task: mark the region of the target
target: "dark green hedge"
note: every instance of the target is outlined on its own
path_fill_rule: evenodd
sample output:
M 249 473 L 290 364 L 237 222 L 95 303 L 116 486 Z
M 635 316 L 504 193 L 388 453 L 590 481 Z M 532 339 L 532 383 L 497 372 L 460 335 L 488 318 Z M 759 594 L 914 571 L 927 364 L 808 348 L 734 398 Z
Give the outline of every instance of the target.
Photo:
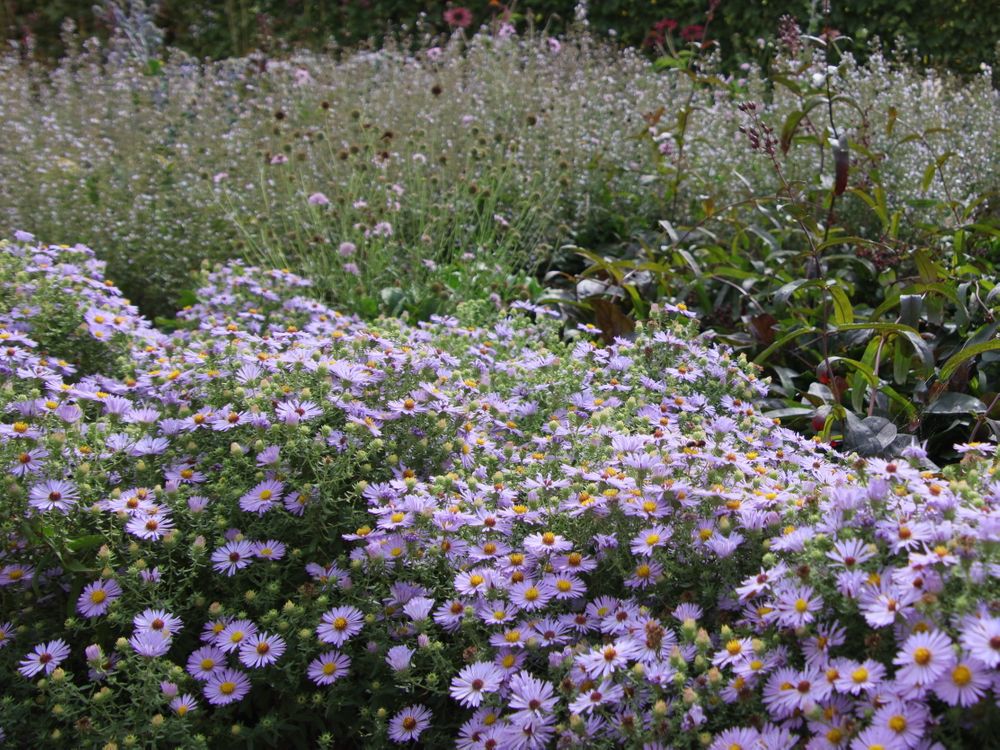
M 430 27 L 443 31 L 449 29 L 443 15 L 448 8 L 465 7 L 471 14 L 473 28 L 503 16 L 513 6 L 513 20 L 522 27 L 528 18 L 558 34 L 573 21 L 575 0 L 535 0 L 531 3 L 470 0 L 464 3 L 393 0 L 216 0 L 161 0 L 158 24 L 166 30 L 166 41 L 201 57 L 219 58 L 243 54 L 254 48 L 270 49 L 283 42 L 319 46 L 332 37 L 342 44 L 353 45 L 380 36 L 404 23 L 412 24 L 422 10 Z M 907 48 L 916 49 L 922 62 L 968 73 L 977 71 L 981 62 L 993 63 L 1000 34 L 1000 4 L 976 0 L 874 0 L 833 2 L 828 16 L 821 15 L 822 0 L 721 0 L 708 29 L 708 37 L 719 41 L 727 64 L 762 56 L 756 40 L 774 38 L 780 17 L 789 13 L 810 33 L 822 33 L 825 25 L 862 42 L 875 35 L 887 42 L 902 38 Z M 590 0 L 590 28 L 601 33 L 613 29 L 622 41 L 634 45 L 651 44 L 657 22 L 676 21 L 675 35 L 697 36 L 697 27 L 706 24 L 707 0 Z M 0 25 L 12 39 L 31 31 L 37 41 L 37 54 L 50 58 L 60 53 L 59 29 L 63 19 L 71 16 L 85 33 L 108 31 L 92 10 L 95 0 L 0 0 Z

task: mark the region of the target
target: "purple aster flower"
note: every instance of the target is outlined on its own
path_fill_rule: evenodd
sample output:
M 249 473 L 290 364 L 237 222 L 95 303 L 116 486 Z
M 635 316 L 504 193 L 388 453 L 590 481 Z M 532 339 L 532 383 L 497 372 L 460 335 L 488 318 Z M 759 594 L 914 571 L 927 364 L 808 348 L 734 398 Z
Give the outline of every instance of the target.
M 967 655 L 947 670 L 935 681 L 931 687 L 935 694 L 950 706 L 969 707 L 979 702 L 990 688 L 992 682 L 989 668 L 978 660 Z
M 78 613 L 86 617 L 95 617 L 105 614 L 111 603 L 121 595 L 122 589 L 114 579 L 103 579 L 88 584 L 81 593 L 78 599 L 76 608 Z
M 512 603 L 520 609 L 526 611 L 532 611 L 544 608 L 554 595 L 554 591 L 546 583 L 526 580 L 512 585 L 509 590 L 509 595 Z
M 637 658 L 641 650 L 638 644 L 630 638 L 625 638 L 595 649 L 577 658 L 577 662 L 592 678 L 597 679 L 613 675 L 616 670 L 626 668 L 629 661 Z
M 0 649 L 2 649 L 11 643 L 14 637 L 14 627 L 10 621 L 0 622 Z
M 901 750 L 906 746 L 900 743 L 895 734 L 890 729 L 879 726 L 869 726 L 858 734 L 850 745 L 851 750 Z
M 555 732 L 555 721 L 553 717 L 523 716 L 500 728 L 497 734 L 497 747 L 510 748 L 510 750 L 543 750 L 550 747 L 552 738 Z M 583 732 L 587 733 L 586 724 Z
M 242 645 L 244 641 L 254 636 L 258 631 L 257 626 L 251 621 L 247 619 L 238 619 L 227 624 L 216 637 L 215 644 L 225 652 L 230 653 L 238 650 Z
M 286 552 L 286 545 L 274 539 L 261 542 L 254 543 L 254 555 L 260 559 L 279 560 L 283 558 Z
M 541 717 L 550 714 L 558 703 L 558 698 L 551 683 L 537 678 L 527 672 L 523 671 L 513 676 L 509 683 L 511 694 L 508 700 L 509 707 L 516 710 L 515 716 L 529 714 Z
M 276 412 L 277 417 L 283 422 L 288 425 L 297 425 L 301 422 L 313 419 L 322 415 L 322 410 L 314 403 L 310 401 L 301 401 L 294 399 L 278 405 Z
M 776 593 L 775 608 L 776 612 L 775 617 L 783 627 L 800 628 L 814 621 L 816 612 L 820 610 L 823 604 L 823 599 L 807 586 L 791 586 L 783 588 Z
M 139 630 L 129 640 L 130 644 L 136 652 L 141 656 L 149 658 L 155 658 L 165 655 L 169 650 L 171 646 L 172 640 L 170 636 L 161 631 L 151 631 Z
M 173 523 L 166 511 L 158 506 L 154 506 L 145 512 L 137 512 L 131 517 L 126 525 L 127 532 L 143 540 L 157 541 L 174 529 Z
M 23 676 L 30 678 L 44 670 L 46 674 L 51 674 L 70 653 L 70 648 L 61 638 L 45 643 L 39 644 L 20 662 L 19 671 Z
M 209 645 L 198 648 L 189 656 L 186 667 L 188 672 L 196 679 L 204 681 L 209 679 L 226 665 L 226 655 L 220 648 L 214 645 Z
M 858 695 L 863 692 L 871 693 L 876 690 L 885 675 L 885 667 L 876 661 L 868 659 L 861 663 L 846 659 L 834 663 L 838 676 L 834 681 L 834 687 L 838 692 Z
M 363 613 L 355 607 L 347 606 L 340 606 L 332 609 L 323 615 L 321 623 L 316 629 L 317 636 L 323 643 L 330 643 L 338 647 L 343 645 L 348 640 L 362 630 L 364 619 Z
M 500 688 L 503 677 L 502 672 L 493 664 L 486 662 L 476 662 L 465 667 L 451 680 L 450 695 L 465 707 L 478 707 L 483 700 L 484 694 L 495 692 Z
M 206 683 L 203 690 L 206 699 L 213 705 L 227 705 L 242 700 L 250 690 L 250 681 L 247 675 L 241 671 L 229 668 L 225 668 L 212 675 Z
M 390 721 L 388 735 L 393 742 L 402 743 L 416 740 L 430 725 L 431 711 L 423 705 L 411 705 L 396 714 Z
M 57 510 L 63 513 L 68 513 L 71 508 L 79 499 L 79 494 L 76 488 L 72 483 L 62 480 L 48 480 L 33 486 L 29 492 L 29 505 L 41 511 Z
M 29 474 L 35 474 L 41 471 L 44 459 L 48 457 L 49 453 L 45 448 L 39 447 L 35 447 L 18 454 L 14 462 L 7 470 L 16 477 L 23 477 Z
M 197 706 L 197 700 L 191 695 L 186 693 L 172 699 L 169 705 L 176 715 L 182 717 L 192 711 L 196 710 Z
M 955 656 L 951 640 L 941 631 L 914 633 L 904 643 L 893 663 L 901 668 L 895 676 L 902 685 L 912 687 L 926 687 L 932 683 L 955 663 Z
M 417 596 L 406 602 L 403 606 L 403 612 L 414 621 L 420 621 L 428 618 L 435 604 L 434 599 L 422 596 Z
M 617 705 L 624 695 L 624 691 L 622 687 L 605 679 L 600 684 L 582 693 L 570 703 L 569 707 L 571 712 L 583 715 L 590 712 L 596 708 L 607 705 Z
M 963 629 L 960 639 L 963 647 L 970 652 L 971 656 L 989 667 L 994 668 L 1000 665 L 1000 618 L 982 617 L 984 618 L 968 618 L 963 625 Z
M 282 483 L 273 479 L 268 479 L 258 484 L 252 489 L 241 497 L 239 501 L 240 508 L 244 511 L 262 515 L 272 508 L 281 499 L 284 487 Z
M 240 642 L 239 649 L 239 660 L 244 666 L 252 668 L 260 668 L 274 664 L 283 654 L 286 649 L 286 642 L 281 636 L 260 632 Z
M 8 586 L 20 584 L 25 585 L 30 584 L 34 577 L 35 569 L 31 566 L 14 563 L 3 566 L 0 570 L 0 586 Z
M 319 656 L 309 664 L 307 672 L 309 678 L 319 685 L 328 685 L 347 675 L 352 661 L 346 656 L 332 649 Z
M 246 567 L 252 562 L 255 554 L 254 544 L 246 540 L 230 541 L 213 552 L 211 558 L 213 569 L 230 577 L 235 575 L 236 571 Z
M 727 729 L 717 734 L 708 750 L 752 750 L 759 747 L 760 737 L 758 730 L 748 727 L 740 727 Z
M 134 617 L 133 624 L 138 631 L 148 631 L 161 633 L 169 637 L 180 631 L 183 626 L 181 619 L 163 610 L 147 609 Z
M 411 659 L 416 650 L 404 645 L 399 645 L 389 649 L 385 659 L 386 663 L 396 672 L 401 672 L 407 670 L 411 665 Z

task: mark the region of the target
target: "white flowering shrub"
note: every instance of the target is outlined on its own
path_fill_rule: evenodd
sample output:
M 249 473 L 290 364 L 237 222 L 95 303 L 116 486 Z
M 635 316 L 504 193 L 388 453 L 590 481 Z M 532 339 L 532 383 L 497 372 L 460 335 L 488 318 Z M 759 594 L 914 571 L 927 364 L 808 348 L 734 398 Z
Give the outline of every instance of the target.
M 695 71 L 658 71 L 636 51 L 614 49 L 584 34 L 558 41 L 539 36 L 495 36 L 484 32 L 439 46 L 432 40 L 336 55 L 303 52 L 278 60 L 257 56 L 203 64 L 177 51 L 155 71 L 125 54 L 87 41 L 51 70 L 23 63 L 14 53 L 0 58 L 0 118 L 6 127 L 0 153 L 0 232 L 23 228 L 56 241 L 88 243 L 99 250 L 112 278 L 148 314 L 170 314 L 201 261 L 245 256 L 307 274 L 329 301 L 366 315 L 407 310 L 421 318 L 474 296 L 509 296 L 523 283 L 510 274 L 548 260 L 565 242 L 588 248 L 619 242 L 666 219 L 678 226 L 724 215 L 762 232 L 775 224 L 748 200 L 774 194 L 779 182 L 772 168 L 746 145 L 738 103 L 761 101 L 761 117 L 778 131 L 804 103 L 787 86 L 803 91 L 826 70 L 826 57 L 783 62 L 784 86 L 752 67 L 744 78 L 716 75 L 711 58 Z M 901 209 L 903 234 L 923 222 L 951 222 L 943 204 L 962 204 L 997 188 L 998 100 L 987 75 L 965 82 L 874 57 L 864 66 L 845 56 L 832 80 L 835 116 L 853 145 L 852 185 L 872 189 L 858 174 L 877 173 L 893 209 Z M 813 186 L 833 173 L 814 148 L 799 147 L 784 157 L 788 180 Z M 853 235 L 875 220 L 859 197 L 836 212 Z M 818 107 L 801 124 L 800 135 L 822 139 L 827 124 Z M 944 157 L 932 183 L 923 190 L 926 169 Z M 573 254 L 557 259 L 560 270 L 577 270 Z
M 0 525 L 0 723 L 9 746 L 79 747 L 448 746 L 467 748 L 613 747 L 806 748 L 955 748 L 987 743 L 998 728 L 1000 486 L 992 446 L 962 445 L 968 460 L 941 472 L 926 468 L 920 449 L 897 461 L 844 459 L 760 416 L 754 405 L 767 388 L 749 365 L 695 333 L 685 309 L 672 308 L 628 340 L 567 343 L 544 309 L 521 304 L 498 320 L 481 303 L 416 326 L 344 316 L 306 296 L 308 282 L 292 274 L 231 263 L 203 277 L 199 303 L 181 312 L 182 328 L 159 334 L 125 308 L 86 248 L 37 245 L 25 237 L 0 249 L 6 281 L 0 300 L 0 463 L 4 468 Z M 79 335 L 95 335 L 94 313 L 121 316 L 126 355 L 106 352 L 107 371 L 74 372 L 40 351 L 54 321 L 83 316 Z

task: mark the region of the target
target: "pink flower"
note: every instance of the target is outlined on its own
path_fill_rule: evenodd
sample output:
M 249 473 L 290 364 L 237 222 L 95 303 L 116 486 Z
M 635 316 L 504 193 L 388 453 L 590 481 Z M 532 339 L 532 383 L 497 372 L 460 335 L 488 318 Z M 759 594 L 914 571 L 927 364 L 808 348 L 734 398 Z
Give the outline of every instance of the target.
M 326 206 L 330 204 L 330 200 L 322 192 L 317 192 L 310 195 L 307 200 L 310 205 Z
M 466 28 L 472 24 L 473 18 L 471 11 L 467 8 L 461 6 L 448 9 L 444 12 L 443 17 L 444 21 L 449 25 L 453 27 Z

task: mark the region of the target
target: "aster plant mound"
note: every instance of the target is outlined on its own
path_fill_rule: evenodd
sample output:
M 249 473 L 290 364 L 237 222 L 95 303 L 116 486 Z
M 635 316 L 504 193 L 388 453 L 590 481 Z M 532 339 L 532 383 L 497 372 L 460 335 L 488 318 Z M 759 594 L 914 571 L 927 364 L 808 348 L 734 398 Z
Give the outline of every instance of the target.
M 0 463 L 5 467 L 0 568 L 0 721 L 9 742 L 53 747 L 388 746 L 418 743 L 431 747 L 911 748 L 963 747 L 996 736 L 1000 687 L 1000 625 L 997 546 L 1000 491 L 993 454 L 971 445 L 963 465 L 929 470 L 919 449 L 895 462 L 841 457 L 761 416 L 754 404 L 768 389 L 750 366 L 696 332 L 685 309 L 672 308 L 611 347 L 564 336 L 545 309 L 517 304 L 499 321 L 476 304 L 417 326 L 343 316 L 308 298 L 305 279 L 232 264 L 205 276 L 198 303 L 180 314 L 185 326 L 167 336 L 132 317 L 130 330 L 147 331 L 110 373 L 72 373 L 38 352 L 47 320 L 0 297 L 0 327 L 8 353 L 0 362 Z M 54 279 L 90 257 L 87 249 L 36 246 L 25 240 L 3 246 L 2 262 L 37 284 L 36 306 L 74 307 Z

